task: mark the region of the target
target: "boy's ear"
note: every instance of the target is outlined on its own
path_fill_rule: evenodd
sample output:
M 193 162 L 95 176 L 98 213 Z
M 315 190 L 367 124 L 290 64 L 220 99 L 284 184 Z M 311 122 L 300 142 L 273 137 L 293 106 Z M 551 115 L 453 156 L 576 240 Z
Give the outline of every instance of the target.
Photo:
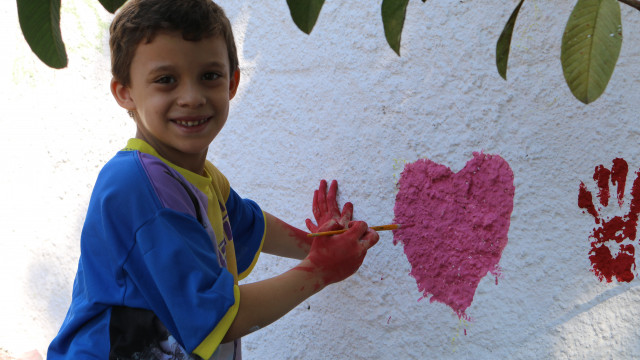
M 129 87 L 125 86 L 114 78 L 112 78 L 110 85 L 111 92 L 115 99 L 118 104 L 123 108 L 130 111 L 134 111 L 136 109 L 135 104 L 131 96 Z
M 239 85 L 240 77 L 240 70 L 236 68 L 236 71 L 232 74 L 229 85 L 229 100 L 233 99 L 237 91 Z

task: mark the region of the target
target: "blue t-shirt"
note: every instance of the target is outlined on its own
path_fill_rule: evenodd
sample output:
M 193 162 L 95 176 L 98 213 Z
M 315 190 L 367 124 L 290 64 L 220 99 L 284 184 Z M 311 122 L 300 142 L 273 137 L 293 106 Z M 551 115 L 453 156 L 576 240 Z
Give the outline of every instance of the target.
M 229 185 L 225 177 L 208 161 L 205 165 L 205 177 L 178 167 L 161 158 L 149 145 L 138 139 L 131 139 L 126 147 L 104 166 L 95 184 L 81 236 L 81 254 L 73 288 L 72 303 L 60 330 L 48 349 L 48 359 L 208 359 L 225 352 L 233 358 L 239 359 L 239 343 L 219 345 L 236 315 L 239 301 L 238 279 L 247 275 L 257 260 L 265 234 L 264 214 L 254 201 L 240 198 Z

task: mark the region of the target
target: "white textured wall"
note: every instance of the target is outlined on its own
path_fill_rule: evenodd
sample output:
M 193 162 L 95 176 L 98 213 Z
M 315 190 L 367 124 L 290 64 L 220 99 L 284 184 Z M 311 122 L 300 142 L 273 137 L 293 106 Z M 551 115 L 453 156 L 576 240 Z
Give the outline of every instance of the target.
M 379 12 L 380 1 L 327 1 L 310 37 L 295 28 L 284 2 L 221 1 L 232 21 L 241 54 L 242 80 L 227 125 L 211 147 L 210 159 L 220 167 L 240 194 L 258 201 L 264 209 L 301 228 L 311 213 L 312 193 L 321 178 L 339 179 L 341 200 L 355 203 L 355 217 L 376 225 L 392 221 L 395 186 L 402 162 L 428 158 L 459 171 L 477 150 L 502 156 L 514 170 L 516 191 L 509 236 L 500 264 L 504 273 L 497 286 L 490 275 L 482 281 L 468 310 L 473 322 L 461 322 L 446 305 L 422 301 L 401 246 L 393 246 L 391 232 L 381 233 L 380 243 L 371 250 L 360 271 L 345 282 L 328 287 L 276 323 L 245 338 L 244 354 L 247 359 L 353 359 L 640 358 L 640 281 L 601 283 L 590 270 L 588 238 L 594 222 L 577 207 L 578 186 L 582 180 L 593 190 L 593 168 L 622 156 L 634 172 L 640 167 L 638 112 L 640 108 L 640 13 L 623 5 L 623 48 L 609 87 L 603 96 L 588 107 L 574 99 L 566 87 L 559 61 L 561 36 L 573 2 L 525 1 L 515 30 L 507 83 L 495 71 L 495 42 L 517 1 L 413 1 L 409 5 L 400 58 L 385 43 Z M 4 110 L 0 140 L 5 162 L 1 181 L 0 278 L 3 290 L 0 311 L 0 347 L 17 354 L 36 347 L 42 354 L 64 318 L 77 262 L 79 233 L 93 183 L 101 165 L 134 133 L 133 124 L 110 97 L 105 29 L 111 17 L 92 0 L 63 1 L 63 34 L 71 56 L 68 70 L 50 71 L 33 58 L 20 36 L 14 4 L 5 3 L 0 11 L 5 54 L 0 61 Z M 263 254 L 250 281 L 282 273 L 296 263 Z

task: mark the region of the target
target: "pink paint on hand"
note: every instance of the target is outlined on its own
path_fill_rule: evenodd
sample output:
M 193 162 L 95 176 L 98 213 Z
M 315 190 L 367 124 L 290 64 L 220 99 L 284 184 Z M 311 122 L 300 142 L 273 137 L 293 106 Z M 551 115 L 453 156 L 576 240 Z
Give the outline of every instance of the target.
M 624 201 L 624 193 L 628 171 L 628 164 L 624 159 L 615 158 L 610 171 L 602 165 L 596 166 L 593 177 L 598 189 L 597 196 L 598 202 L 594 204 L 594 197 L 585 184 L 581 182 L 579 187 L 578 200 L 578 206 L 593 217 L 596 225 L 590 237 L 591 245 L 589 256 L 594 274 L 602 281 L 612 282 L 613 278 L 620 282 L 629 282 L 634 279 L 635 259 L 635 249 L 633 244 L 636 240 L 638 219 L 640 211 L 640 171 L 636 172 L 636 178 L 632 186 L 629 210 L 625 215 L 607 216 L 605 209 L 609 206 L 610 184 L 615 186 L 618 207 L 622 208 Z
M 412 223 L 416 226 L 394 230 L 394 244 L 401 242 L 412 269 L 410 273 L 416 280 L 420 292 L 425 296 L 431 295 L 430 302 L 437 301 L 450 306 L 459 317 L 468 318 L 464 311 L 470 306 L 480 280 L 489 272 L 498 277 L 500 273 L 498 264 L 503 250 L 506 246 L 515 189 L 513 183 L 514 175 L 507 162 L 499 156 L 475 153 L 460 172 L 454 173 L 447 167 L 426 159 L 421 159 L 405 166 L 398 184 L 399 189 L 395 205 L 395 223 Z

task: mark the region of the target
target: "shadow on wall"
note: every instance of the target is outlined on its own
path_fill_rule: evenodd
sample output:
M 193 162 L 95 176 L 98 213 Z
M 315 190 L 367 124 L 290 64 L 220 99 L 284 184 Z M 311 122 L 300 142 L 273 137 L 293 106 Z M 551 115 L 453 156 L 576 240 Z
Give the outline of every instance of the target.
M 564 315 L 549 323 L 548 328 L 557 330 L 554 340 L 554 351 L 552 355 L 556 358 L 567 357 L 567 348 L 579 347 L 583 349 L 583 354 L 588 354 L 594 358 L 638 358 L 639 352 L 639 333 L 637 322 L 639 311 L 635 305 L 640 294 L 640 285 L 619 284 L 615 287 L 608 289 L 581 304 L 577 304 Z M 567 329 L 573 330 L 567 334 Z
M 38 334 L 38 338 L 34 339 L 33 347 L 45 351 L 49 343 L 57 333 L 64 318 L 71 299 L 72 284 L 69 280 L 69 274 L 75 274 L 65 264 L 73 263 L 77 265 L 77 259 L 74 263 L 68 258 L 77 254 L 60 254 L 43 248 L 28 266 L 23 292 L 26 304 L 24 306 L 29 309 L 28 313 L 34 314 L 32 323 L 24 326 L 32 326 L 37 328 L 27 331 L 33 335 Z M 25 360 L 37 359 L 37 357 L 26 357 Z
M 604 291 L 585 303 L 578 304 L 572 309 L 565 314 L 548 323 L 548 328 L 554 328 L 564 324 L 579 316 L 580 315 L 589 311 L 595 307 L 606 302 L 611 299 L 629 291 L 636 291 L 640 290 L 640 285 L 627 286 L 621 285 L 614 288 Z

